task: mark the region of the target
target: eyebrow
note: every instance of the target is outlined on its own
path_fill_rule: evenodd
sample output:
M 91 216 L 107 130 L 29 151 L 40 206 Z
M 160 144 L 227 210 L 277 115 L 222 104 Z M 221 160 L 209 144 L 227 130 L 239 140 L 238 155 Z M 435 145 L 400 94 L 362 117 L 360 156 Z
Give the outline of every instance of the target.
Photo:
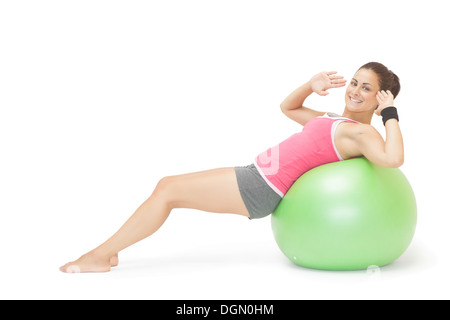
M 368 83 L 363 83 L 364 85 L 368 85 L 372 86 L 372 84 Z M 354 78 L 351 79 L 357 82 L 359 81 Z

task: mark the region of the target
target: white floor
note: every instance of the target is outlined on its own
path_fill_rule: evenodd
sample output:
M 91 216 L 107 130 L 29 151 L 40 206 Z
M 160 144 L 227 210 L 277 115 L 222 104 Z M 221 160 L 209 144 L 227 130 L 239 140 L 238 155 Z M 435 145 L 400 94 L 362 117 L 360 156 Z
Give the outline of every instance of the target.
M 225 299 L 440 299 L 450 298 L 447 288 L 449 283 L 448 260 L 441 252 L 446 249 L 444 244 L 425 240 L 425 234 L 419 230 L 412 244 L 402 257 L 392 264 L 377 270 L 338 272 L 312 270 L 296 266 L 283 256 L 272 237 L 269 218 L 258 221 L 247 221 L 240 217 L 213 215 L 180 210 L 172 215 L 159 234 L 125 251 L 121 256 L 120 266 L 105 274 L 64 274 L 58 271 L 58 266 L 73 258 L 74 252 L 89 245 L 90 240 L 88 236 L 71 244 L 53 243 L 48 238 L 48 244 L 54 246 L 51 250 L 23 252 L 12 255 L 6 254 L 7 260 L 2 259 L 0 282 L 0 299 Z M 186 226 L 179 229 L 176 224 Z

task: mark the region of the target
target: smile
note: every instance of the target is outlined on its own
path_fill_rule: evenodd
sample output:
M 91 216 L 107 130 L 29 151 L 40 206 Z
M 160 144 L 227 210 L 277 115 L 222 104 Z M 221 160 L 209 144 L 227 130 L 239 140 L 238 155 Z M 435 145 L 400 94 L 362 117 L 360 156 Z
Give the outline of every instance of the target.
M 364 101 L 354 99 L 351 97 L 349 97 L 352 102 L 358 103 L 362 103 Z

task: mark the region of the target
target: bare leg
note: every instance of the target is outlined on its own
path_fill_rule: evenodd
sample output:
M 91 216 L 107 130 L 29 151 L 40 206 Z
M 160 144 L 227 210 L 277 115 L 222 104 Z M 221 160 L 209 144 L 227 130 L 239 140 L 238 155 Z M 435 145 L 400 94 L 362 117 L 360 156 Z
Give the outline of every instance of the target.
M 173 208 L 189 208 L 218 213 L 234 213 L 248 217 L 249 215 L 239 191 L 234 168 L 222 168 L 182 175 L 166 177 L 160 180 L 153 193 L 112 237 L 98 247 L 73 262 L 68 263 L 59 269 L 64 272 L 106 272 L 118 262 L 117 257 L 118 252 L 154 233 L 165 221 Z

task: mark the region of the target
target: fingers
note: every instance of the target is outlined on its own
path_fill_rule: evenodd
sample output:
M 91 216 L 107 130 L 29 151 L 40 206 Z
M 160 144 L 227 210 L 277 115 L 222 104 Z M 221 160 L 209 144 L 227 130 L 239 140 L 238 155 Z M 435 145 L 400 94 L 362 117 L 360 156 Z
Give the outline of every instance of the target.
M 388 96 L 387 95 L 386 91 L 382 90 L 381 90 L 377 92 L 377 96 L 381 97 L 380 98 L 384 97 Z
M 343 76 L 340 75 L 336 75 L 337 71 L 327 72 L 330 81 L 331 87 L 332 88 L 336 88 L 345 86 L 346 82 L 346 81 Z
M 339 79 L 331 80 L 331 86 L 332 88 L 336 88 L 345 86 L 346 82 L 346 80 L 342 78 L 343 79 Z
M 319 95 L 324 96 L 328 95 L 330 93 L 326 91 L 331 88 L 337 88 L 342 87 L 346 85 L 346 81 L 343 76 L 339 75 L 337 75 L 337 71 L 326 71 L 328 72 L 324 72 L 320 73 L 320 81 L 322 81 L 322 85 L 323 89 L 319 92 L 317 92 Z
M 376 95 L 376 98 L 379 104 L 380 105 L 381 105 L 385 102 L 388 97 L 388 95 L 386 91 L 382 90 L 380 91 L 378 91 Z
M 376 95 L 376 98 L 379 104 L 381 104 L 384 99 L 384 96 L 382 92 L 380 91 L 378 91 Z
M 376 96 L 377 102 L 378 100 L 379 105 L 375 111 L 375 114 L 379 116 L 381 115 L 381 111 L 385 108 L 389 106 L 392 106 L 394 99 L 393 94 L 388 90 L 381 90 L 377 92 Z
M 382 101 L 384 101 L 389 98 L 393 100 L 394 98 L 392 93 L 388 90 L 387 91 L 381 90 L 382 91 L 378 91 L 376 95 L 377 101 L 381 104 Z
M 345 78 L 341 75 L 336 75 L 335 73 L 337 72 L 332 73 L 334 74 L 328 75 L 328 78 L 331 80 L 336 80 L 343 79 Z
M 381 99 L 377 93 L 376 98 L 379 105 L 383 102 L 381 101 L 383 101 L 382 98 Z
M 333 76 L 329 76 L 329 79 L 332 81 L 336 81 L 343 80 L 344 78 L 343 76 L 337 75 L 331 75 Z
M 380 95 L 380 97 L 387 97 L 392 96 L 394 95 L 390 92 L 392 91 L 386 90 L 387 91 L 383 90 L 381 90 L 377 92 L 377 96 Z

